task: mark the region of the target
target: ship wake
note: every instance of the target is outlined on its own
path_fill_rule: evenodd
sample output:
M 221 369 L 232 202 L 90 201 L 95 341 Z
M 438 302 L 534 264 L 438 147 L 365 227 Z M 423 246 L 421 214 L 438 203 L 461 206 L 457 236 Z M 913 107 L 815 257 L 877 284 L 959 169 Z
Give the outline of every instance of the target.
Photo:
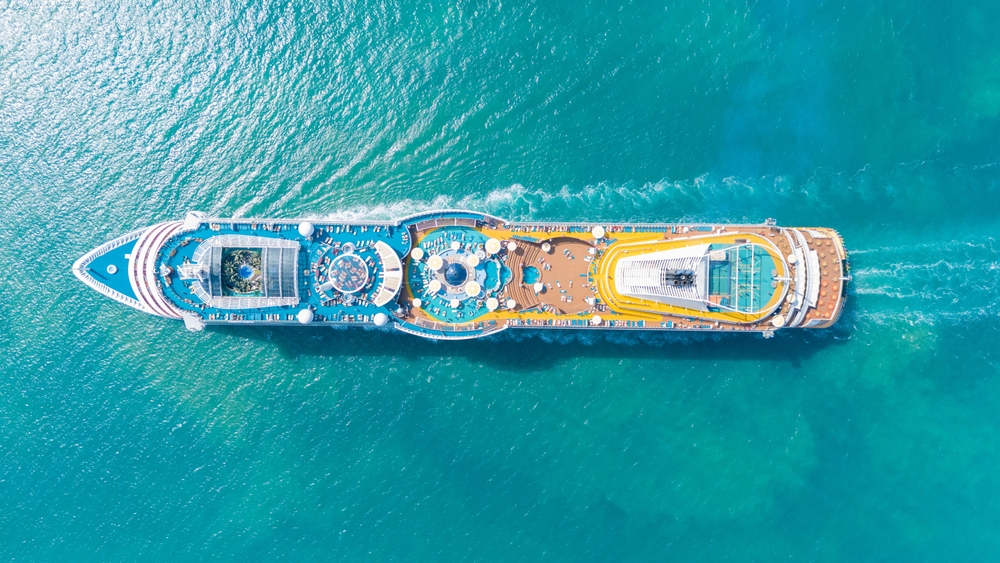
M 853 281 L 850 292 L 857 297 L 857 317 L 881 324 L 904 319 L 914 323 L 939 324 L 956 324 L 1000 315 L 1000 304 L 997 299 L 996 288 L 1000 286 L 1000 255 L 992 237 L 959 241 L 930 242 L 914 245 L 886 246 L 851 251 Z

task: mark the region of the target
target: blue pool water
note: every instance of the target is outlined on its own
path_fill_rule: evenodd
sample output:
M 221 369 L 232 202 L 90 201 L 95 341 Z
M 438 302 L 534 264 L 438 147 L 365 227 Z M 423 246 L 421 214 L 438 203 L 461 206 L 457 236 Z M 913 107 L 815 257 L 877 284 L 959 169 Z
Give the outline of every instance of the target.
M 917 0 L 601 2 L 291 2 L 178 0 L 70 2 L 0 2 L 0 451 L 0 559 L 16 561 L 850 561 L 990 561 L 1000 556 L 1000 442 L 999 249 L 1000 137 L 1000 3 Z M 83 253 L 128 231 L 194 211 L 243 217 L 384 218 L 455 206 L 518 220 L 763 221 L 836 227 L 849 244 L 854 277 L 844 318 L 828 332 L 781 332 L 776 338 L 515 332 L 469 343 L 433 343 L 395 332 L 221 327 L 201 333 L 117 305 L 74 280 L 69 267 Z
M 525 284 L 532 285 L 540 280 L 541 276 L 539 269 L 533 266 L 528 266 L 523 269 L 523 281 Z

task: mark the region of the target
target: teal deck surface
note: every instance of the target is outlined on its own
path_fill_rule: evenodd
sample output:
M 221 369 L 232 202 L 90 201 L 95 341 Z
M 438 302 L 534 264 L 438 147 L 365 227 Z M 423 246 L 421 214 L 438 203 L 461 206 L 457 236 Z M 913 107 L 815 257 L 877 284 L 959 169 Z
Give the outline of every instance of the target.
M 766 305 L 773 296 L 777 288 L 771 286 L 774 280 L 775 264 L 769 253 L 761 247 L 747 247 L 731 248 L 732 245 L 721 245 L 713 244 L 711 250 L 726 249 L 726 261 L 709 260 L 709 295 L 722 297 L 721 305 L 736 309 L 742 312 L 754 312 Z
M 217 231 L 204 225 L 196 231 L 184 233 L 171 238 L 161 251 L 160 260 L 173 268 L 170 285 L 164 288 L 165 295 L 182 310 L 195 312 L 210 320 L 222 320 L 236 316 L 242 321 L 266 321 L 293 322 L 295 313 L 308 306 L 315 310 L 315 322 L 330 322 L 335 323 L 358 322 L 379 312 L 391 314 L 395 307 L 377 307 L 371 303 L 371 298 L 383 277 L 375 251 L 369 247 L 376 241 L 386 242 L 399 255 L 405 254 L 410 247 L 403 227 L 376 225 L 361 226 L 353 225 L 316 223 L 317 231 L 309 241 L 297 232 L 297 223 L 285 223 L 275 221 L 271 222 L 278 230 L 265 229 L 262 221 L 256 229 L 249 223 L 222 223 Z M 201 301 L 190 288 L 190 283 L 180 279 L 177 269 L 186 259 L 190 260 L 198 246 L 196 239 L 205 239 L 219 235 L 240 235 L 291 240 L 300 242 L 298 282 L 299 305 L 234 310 L 202 307 Z M 360 298 L 354 304 L 334 303 L 329 294 L 319 291 L 312 270 L 308 275 L 304 274 L 315 261 L 328 256 L 334 246 L 346 244 L 365 245 L 366 250 L 359 250 L 358 255 L 376 267 L 370 268 L 370 277 L 366 289 L 355 295 Z
M 409 290 L 414 296 L 423 300 L 423 309 L 443 323 L 466 323 L 477 319 L 489 311 L 484 304 L 487 298 L 497 296 L 500 285 L 498 272 L 507 268 L 498 259 L 487 257 L 474 270 L 475 280 L 482 286 L 483 292 L 479 298 L 468 297 L 460 292 L 448 292 L 446 288 L 434 293 L 430 292 L 427 286 L 433 274 L 427 266 L 426 258 L 422 261 L 411 261 L 408 268 Z M 484 250 L 484 245 L 489 238 L 482 233 L 467 227 L 442 227 L 433 231 L 420 241 L 419 246 L 429 256 L 435 254 L 446 256 L 451 250 L 452 243 L 458 243 L 463 251 L 475 252 Z M 458 299 L 459 307 L 451 307 L 451 299 Z
M 129 261 L 127 257 L 133 250 L 138 238 L 113 249 L 93 260 L 87 267 L 87 273 L 100 282 L 128 297 L 137 299 L 128 278 Z M 117 271 L 113 274 L 108 272 L 108 266 L 114 266 Z

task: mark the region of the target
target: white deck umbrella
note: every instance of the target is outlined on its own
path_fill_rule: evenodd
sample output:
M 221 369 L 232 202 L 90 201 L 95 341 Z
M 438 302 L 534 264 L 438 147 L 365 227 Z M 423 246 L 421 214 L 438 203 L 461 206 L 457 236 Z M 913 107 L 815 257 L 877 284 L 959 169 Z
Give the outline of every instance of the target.
M 427 288 L 430 293 L 434 294 L 438 293 L 441 289 L 442 285 L 440 281 L 435 279 L 430 281 Z
M 506 302 L 506 308 L 509 309 L 515 309 L 517 305 L 516 301 L 513 299 L 508 299 Z
M 513 252 L 517 249 L 517 245 L 515 241 L 511 241 L 507 243 L 507 249 L 509 252 Z
M 542 251 L 546 253 L 550 252 L 551 248 L 551 244 L 546 242 L 541 245 L 541 247 Z
M 595 226 L 591 231 L 594 238 L 599 239 L 603 238 L 606 233 L 604 227 L 600 226 Z
M 481 291 L 481 287 L 480 284 L 474 281 L 469 281 L 471 282 L 466 283 L 464 288 L 465 292 L 468 296 L 473 297 L 479 295 Z
M 453 308 L 458 308 L 460 305 L 460 301 L 457 299 L 452 299 L 450 302 L 450 306 Z
M 486 301 L 486 306 L 489 311 L 495 311 L 499 306 L 499 301 L 495 298 L 490 297 Z
M 771 324 L 776 328 L 782 328 L 785 324 L 785 320 L 784 315 L 778 314 L 771 320 Z
M 544 286 L 543 284 L 539 282 L 534 284 L 533 288 L 536 293 L 540 293 L 544 290 Z
M 432 255 L 426 260 L 427 267 L 434 271 L 440 270 L 443 266 L 444 262 L 440 255 Z
M 411 250 L 410 254 L 411 258 L 418 261 L 422 259 L 425 254 L 423 249 L 419 247 L 416 247 Z
M 474 268 L 479 265 L 480 261 L 478 257 L 473 254 L 471 254 L 466 257 L 465 262 L 469 267 Z
M 461 243 L 458 241 L 453 241 L 450 246 L 452 250 L 457 250 L 461 247 Z
M 591 319 L 591 324 L 595 326 L 598 326 L 602 324 L 602 318 L 598 315 L 594 315 Z
M 412 301 L 412 306 L 416 308 L 421 308 L 423 304 L 422 299 L 418 298 L 414 298 Z
M 491 238 L 486 241 L 485 246 L 486 252 L 490 254 L 494 254 L 498 253 L 501 249 L 501 242 L 495 238 Z

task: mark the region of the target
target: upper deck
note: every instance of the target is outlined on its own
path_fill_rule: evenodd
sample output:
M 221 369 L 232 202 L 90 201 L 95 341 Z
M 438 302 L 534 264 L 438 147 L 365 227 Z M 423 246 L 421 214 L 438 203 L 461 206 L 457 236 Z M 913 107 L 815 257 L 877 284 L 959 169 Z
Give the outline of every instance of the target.
M 838 234 L 828 229 L 788 229 L 770 225 L 599 225 L 579 223 L 512 223 L 478 213 L 445 210 L 391 222 L 352 223 L 208 218 L 193 212 L 185 220 L 158 224 L 94 250 L 73 267 L 79 277 L 113 298 L 150 313 L 184 320 L 191 330 L 215 323 L 323 324 L 392 324 L 400 330 L 438 339 L 469 338 L 520 326 L 551 327 L 769 331 L 786 326 L 819 327 L 832 325 L 842 310 L 847 258 Z M 107 274 L 113 262 L 125 267 L 127 276 Z
M 397 294 L 402 280 L 401 257 L 409 250 L 410 240 L 406 229 L 390 223 L 358 223 L 354 224 L 212 219 L 197 224 L 193 229 L 181 229 L 162 244 L 155 264 L 156 280 L 164 296 L 186 316 L 195 315 L 203 322 L 262 322 L 373 323 L 377 314 L 391 314 L 395 308 L 389 306 Z
M 593 225 L 568 223 L 522 224 L 486 221 L 478 226 L 413 225 L 415 258 L 408 261 L 403 293 L 399 299 L 406 311 L 402 328 L 456 335 L 465 330 L 487 330 L 506 326 L 767 331 L 786 326 L 825 327 L 834 323 L 842 310 L 847 258 L 838 234 L 828 229 L 786 229 L 768 225 L 736 226 L 702 225 L 612 225 L 595 230 Z M 462 288 L 472 274 L 477 274 L 474 299 L 463 295 Z M 468 273 L 448 281 L 449 269 L 458 266 Z M 490 252 L 489 241 L 499 241 L 499 252 Z

